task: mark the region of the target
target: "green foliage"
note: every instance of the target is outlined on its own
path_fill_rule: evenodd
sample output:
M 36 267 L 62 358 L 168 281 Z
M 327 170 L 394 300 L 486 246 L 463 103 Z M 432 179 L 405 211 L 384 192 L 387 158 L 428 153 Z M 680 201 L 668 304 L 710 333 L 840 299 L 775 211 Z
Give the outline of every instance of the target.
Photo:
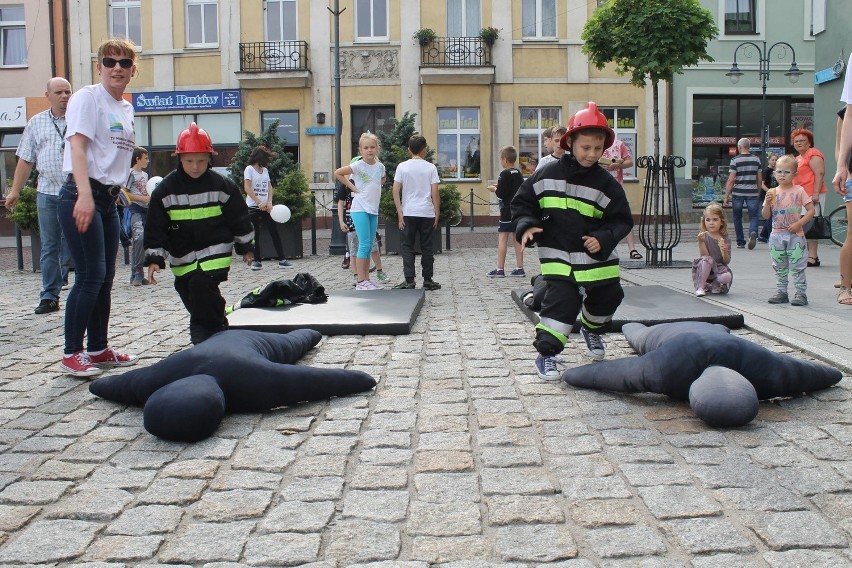
M 273 204 L 284 204 L 291 210 L 291 220 L 299 220 L 313 215 L 315 208 L 312 202 L 312 197 L 307 179 L 301 168 L 298 167 L 286 173 L 279 183 L 273 187 L 272 200 Z
M 15 223 L 23 230 L 38 231 L 37 193 L 35 188 L 26 185 L 22 190 L 19 198 L 15 205 L 14 210 L 7 212 L 6 216 Z
M 437 38 L 437 35 L 435 31 L 429 28 L 420 28 L 414 33 L 412 37 L 418 41 L 422 45 L 427 45 Z
M 460 206 L 461 202 L 461 195 L 456 184 L 442 184 L 438 187 L 440 199 L 439 222 L 444 223 L 453 216 Z M 390 222 L 397 223 L 398 219 L 395 206 L 391 190 L 382 192 L 380 203 L 379 212 L 381 217 Z
M 271 162 L 268 167 L 271 182 L 274 187 L 288 173 L 298 168 L 291 155 L 283 151 L 286 140 L 282 140 L 277 133 L 279 121 L 275 119 L 259 137 L 246 129 L 244 138 L 239 145 L 229 168 L 229 177 L 241 190 L 244 186 L 244 171 L 248 165 L 248 160 L 253 150 L 260 145 L 266 146 L 270 150 L 277 153 L 278 157 Z
M 493 27 L 485 27 L 480 30 L 479 36 L 486 44 L 491 45 L 499 38 L 499 30 Z
M 714 61 L 706 51 L 707 43 L 719 34 L 711 12 L 703 8 L 698 0 L 611 0 L 596 10 L 591 18 L 586 22 L 581 38 L 585 42 L 582 49 L 596 68 L 601 69 L 613 61 L 619 74 L 630 74 L 630 81 L 634 86 L 643 87 L 647 77 L 653 82 L 670 81 L 686 67 L 695 65 L 702 61 Z

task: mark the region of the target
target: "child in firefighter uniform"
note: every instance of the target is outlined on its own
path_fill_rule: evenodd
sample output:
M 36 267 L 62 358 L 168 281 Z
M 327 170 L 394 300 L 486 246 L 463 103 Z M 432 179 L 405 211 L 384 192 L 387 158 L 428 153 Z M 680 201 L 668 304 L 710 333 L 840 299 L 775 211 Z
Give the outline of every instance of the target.
M 180 158 L 177 168 L 163 179 L 151 197 L 144 233 L 145 260 L 150 284 L 157 284 L 153 274 L 164 268 L 167 255 L 175 278 L 174 286 L 190 315 L 190 337 L 193 344 L 201 343 L 214 334 L 228 328 L 225 313 L 226 303 L 219 290 L 219 284 L 227 279 L 234 248 L 249 266 L 253 259 L 253 229 L 246 204 L 237 186 L 230 180 L 210 169 L 214 153 L 210 136 L 194 122 L 179 134 L 175 154 Z
M 590 102 L 572 117 L 559 145 L 568 152 L 559 160 L 538 170 L 523 183 L 511 204 L 513 221 L 517 224 L 516 239 L 523 245 L 537 243 L 542 276 L 546 284 L 534 345 L 539 354 L 536 360 L 537 375 L 545 380 L 559 380 L 558 356 L 565 346 L 578 314 L 587 355 L 596 361 L 605 358 L 605 347 L 600 334 L 608 330 L 613 315 L 624 296 L 620 283 L 619 260 L 614 248 L 633 228 L 632 214 L 622 186 L 597 162 L 604 150 L 613 144 L 615 134 L 594 102 Z

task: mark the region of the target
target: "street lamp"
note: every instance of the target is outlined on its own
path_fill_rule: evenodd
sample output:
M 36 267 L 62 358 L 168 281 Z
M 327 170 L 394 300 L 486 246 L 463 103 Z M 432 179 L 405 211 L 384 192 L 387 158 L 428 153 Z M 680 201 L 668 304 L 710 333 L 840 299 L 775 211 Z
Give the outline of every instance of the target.
M 772 50 L 777 47 L 781 49 L 778 59 L 783 60 L 789 50 L 792 56 L 792 63 L 788 71 L 784 73 L 792 83 L 796 83 L 802 74 L 796 63 L 795 49 L 787 42 L 777 42 L 767 48 L 767 41 L 762 41 L 762 46 L 749 40 L 738 45 L 734 52 L 733 63 L 731 68 L 726 74 L 735 85 L 744 74 L 739 68 L 737 62 L 737 54 L 741 48 L 745 48 L 744 53 L 747 58 L 754 57 L 749 48 L 756 50 L 759 62 L 759 76 L 762 82 L 762 105 L 761 128 L 761 165 L 765 167 L 766 153 L 768 142 L 768 127 L 766 123 L 766 94 L 767 82 L 771 76 L 769 67 Z

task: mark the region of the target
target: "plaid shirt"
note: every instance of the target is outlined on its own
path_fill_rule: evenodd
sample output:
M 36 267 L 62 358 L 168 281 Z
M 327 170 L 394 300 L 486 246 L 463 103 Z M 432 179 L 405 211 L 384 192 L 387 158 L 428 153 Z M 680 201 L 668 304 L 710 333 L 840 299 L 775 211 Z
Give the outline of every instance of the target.
M 19 158 L 31 163 L 35 163 L 39 174 L 38 183 L 38 192 L 49 195 L 58 195 L 60 188 L 66 177 L 62 171 L 64 143 L 63 139 L 66 128 L 66 122 L 65 117 L 54 118 L 49 109 L 33 116 L 28 123 L 24 131 L 16 153 Z

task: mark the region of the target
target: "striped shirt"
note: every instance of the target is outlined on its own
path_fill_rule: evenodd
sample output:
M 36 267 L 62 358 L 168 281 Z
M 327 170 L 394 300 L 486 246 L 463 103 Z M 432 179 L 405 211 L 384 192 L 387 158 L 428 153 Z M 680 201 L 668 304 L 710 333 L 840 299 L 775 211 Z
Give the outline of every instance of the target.
M 66 125 L 65 117 L 54 117 L 49 109 L 32 116 L 25 128 L 16 153 L 19 158 L 27 162 L 34 163 L 39 174 L 37 191 L 47 195 L 58 195 L 60 188 L 66 177 L 62 171 L 64 142 L 63 141 Z
M 754 155 L 748 154 L 739 154 L 731 160 L 729 171 L 735 173 L 735 177 L 733 187 L 732 194 L 736 196 L 751 197 L 757 197 L 759 194 L 758 190 L 757 175 L 761 168 L 760 159 Z

